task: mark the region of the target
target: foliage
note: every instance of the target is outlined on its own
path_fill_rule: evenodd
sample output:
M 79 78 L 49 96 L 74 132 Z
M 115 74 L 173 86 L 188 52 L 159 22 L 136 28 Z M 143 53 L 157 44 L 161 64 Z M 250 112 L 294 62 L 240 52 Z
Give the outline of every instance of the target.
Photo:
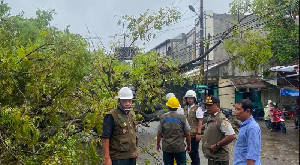
M 165 8 L 161 8 L 156 12 L 152 12 L 149 10 L 142 14 L 141 13 L 139 17 L 133 16 L 125 15 L 118 21 L 118 25 L 124 24 L 122 26 L 126 25 L 129 32 L 125 34 L 124 34 L 126 38 L 130 39 L 131 43 L 129 47 L 132 46 L 132 43 L 138 40 L 146 41 L 150 41 L 150 40 L 155 38 L 155 34 L 152 32 L 155 30 L 161 30 L 163 27 L 168 26 L 175 22 L 177 22 L 180 18 L 180 12 L 172 8 L 167 7 Z
M 271 50 L 270 41 L 260 35 L 259 32 L 255 31 L 249 31 L 244 34 L 242 39 L 238 42 L 234 39 L 227 39 L 229 40 L 224 43 L 224 48 L 232 55 L 233 53 L 236 58 L 233 62 L 234 66 L 237 66 L 241 71 L 258 70 L 259 68 L 259 64 L 263 63 L 267 63 L 270 58 L 272 57 Z M 247 56 L 246 58 L 244 57 Z
M 289 63 L 296 58 L 298 58 L 299 50 L 299 26 L 294 22 L 299 12 L 298 0 L 289 1 L 291 0 L 235 0 L 230 3 L 231 10 L 230 11 L 234 16 L 238 16 L 238 24 L 242 25 L 236 27 L 234 38 L 225 41 L 225 49 L 233 56 L 237 57 L 235 62 L 242 71 L 251 70 L 257 70 L 261 64 L 266 64 L 277 65 Z M 241 18 L 245 16 L 251 12 L 255 18 L 253 22 L 251 19 L 244 22 L 239 22 Z M 262 27 L 262 29 L 255 29 L 258 27 Z M 257 57 L 253 58 L 256 53 Z
M 137 104 L 146 104 L 160 101 L 165 90 L 164 83 L 184 84 L 185 80 L 179 73 L 178 65 L 173 59 L 160 57 L 154 52 L 140 53 L 133 59 L 132 64 L 118 61 L 114 55 L 106 54 L 101 50 L 89 52 L 87 48 L 88 44 L 80 35 L 70 33 L 68 29 L 60 30 L 50 25 L 54 11 L 45 11 L 37 10 L 35 18 L 25 18 L 22 13 L 15 16 L 10 15 L 10 8 L 5 4 L 0 4 L 0 11 L 0 130 L 0 149 L 2 153 L 0 160 L 0 164 L 97 164 L 101 159 L 99 155 L 100 150 L 99 145 L 103 119 L 105 114 L 117 106 L 117 92 L 123 85 L 135 88 L 136 95 L 135 100 Z M 156 24 L 148 24 L 156 29 L 172 22 L 176 14 L 172 13 L 173 17 L 166 16 L 166 22 L 159 23 L 157 16 L 156 21 L 152 20 Z M 146 39 L 139 31 L 140 39 Z
M 156 52 L 150 50 L 150 52 L 138 54 L 134 57 L 133 62 L 133 67 L 130 73 L 131 84 L 137 88 L 136 93 L 136 102 L 145 106 L 151 103 L 161 102 L 164 97 L 165 90 L 167 90 L 163 87 L 167 84 L 182 85 L 186 82 L 184 77 L 180 76 L 178 65 L 171 57 L 167 57 L 157 56 Z M 146 106 L 146 110 L 148 110 Z

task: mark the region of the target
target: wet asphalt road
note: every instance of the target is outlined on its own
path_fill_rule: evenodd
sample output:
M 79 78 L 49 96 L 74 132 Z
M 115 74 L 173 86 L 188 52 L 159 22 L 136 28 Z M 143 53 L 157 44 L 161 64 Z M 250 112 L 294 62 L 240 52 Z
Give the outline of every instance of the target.
M 299 129 L 294 129 L 294 125 L 292 120 L 286 121 L 287 133 L 285 134 L 277 132 L 270 132 L 266 127 L 263 121 L 258 121 L 261 128 L 262 136 L 262 140 L 261 163 L 264 165 L 286 165 L 284 164 L 293 165 L 299 165 Z M 141 165 L 146 164 L 145 162 L 150 162 L 150 165 L 163 164 L 162 157 L 162 152 L 156 152 L 156 128 L 159 122 L 150 122 L 149 127 L 139 126 L 138 130 L 139 142 L 139 154 L 140 157 L 137 164 Z M 200 153 L 201 165 L 207 165 L 207 161 L 204 157 L 201 148 L 201 143 L 199 150 Z M 231 155 L 230 164 L 232 164 L 233 158 L 233 153 L 235 141 L 230 144 L 230 151 Z M 187 154 L 187 160 L 189 157 Z

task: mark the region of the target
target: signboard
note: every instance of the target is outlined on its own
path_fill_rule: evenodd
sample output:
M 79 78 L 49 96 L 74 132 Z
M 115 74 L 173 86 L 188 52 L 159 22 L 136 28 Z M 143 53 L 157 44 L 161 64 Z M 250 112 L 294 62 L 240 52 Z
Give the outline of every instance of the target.
M 207 93 L 205 92 L 207 88 L 208 89 L 207 85 L 196 85 L 196 89 L 197 93 L 201 93 L 202 94 Z
M 207 89 L 207 85 L 196 85 L 196 89 Z

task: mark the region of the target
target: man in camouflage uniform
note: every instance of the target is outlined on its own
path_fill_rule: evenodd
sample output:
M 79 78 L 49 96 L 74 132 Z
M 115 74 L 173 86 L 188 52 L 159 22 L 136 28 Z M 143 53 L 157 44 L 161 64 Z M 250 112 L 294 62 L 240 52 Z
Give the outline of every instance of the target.
M 235 138 L 235 133 L 229 121 L 228 120 L 220 110 L 220 100 L 216 97 L 207 97 L 205 102 L 207 110 L 207 112 L 210 116 L 208 118 L 206 127 L 204 133 L 202 144 L 202 148 L 204 155 L 208 160 L 208 165 L 229 165 L 229 150 L 227 145 L 232 142 Z
M 124 87 L 119 90 L 118 96 L 118 104 L 117 108 L 109 112 L 105 117 L 103 125 L 103 132 L 101 137 L 105 160 L 104 165 L 135 165 L 138 158 L 137 144 L 136 127 L 135 115 L 133 110 L 130 110 L 132 103 L 133 93 L 128 87 Z
M 161 116 L 160 122 L 158 126 L 157 139 L 157 151 L 160 152 L 161 148 L 160 142 L 162 137 L 163 137 L 162 144 L 163 156 L 163 160 L 165 165 L 173 165 L 174 163 L 174 158 L 176 161 L 177 165 L 185 165 L 186 163 L 186 156 L 185 147 L 188 153 L 189 153 L 191 149 L 190 128 L 188 123 L 184 115 L 177 112 L 177 110 L 180 106 L 180 104 L 177 98 L 173 96 L 168 99 L 168 100 L 166 104 L 169 110 L 170 111 L 166 113 Z M 187 145 L 185 145 L 184 140 L 185 137 Z

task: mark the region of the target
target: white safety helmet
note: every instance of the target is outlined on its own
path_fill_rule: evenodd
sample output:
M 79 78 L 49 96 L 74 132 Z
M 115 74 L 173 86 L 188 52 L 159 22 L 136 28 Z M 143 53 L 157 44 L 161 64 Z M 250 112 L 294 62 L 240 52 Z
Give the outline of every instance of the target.
M 196 92 L 193 90 L 188 90 L 185 95 L 185 98 L 190 97 L 195 97 L 193 98 L 197 99 Z
M 171 97 L 175 97 L 174 93 L 168 93 L 166 96 L 166 100 L 168 101 Z
M 131 89 L 127 87 L 123 87 L 119 90 L 118 95 L 118 99 L 132 99 L 133 97 L 133 93 Z

